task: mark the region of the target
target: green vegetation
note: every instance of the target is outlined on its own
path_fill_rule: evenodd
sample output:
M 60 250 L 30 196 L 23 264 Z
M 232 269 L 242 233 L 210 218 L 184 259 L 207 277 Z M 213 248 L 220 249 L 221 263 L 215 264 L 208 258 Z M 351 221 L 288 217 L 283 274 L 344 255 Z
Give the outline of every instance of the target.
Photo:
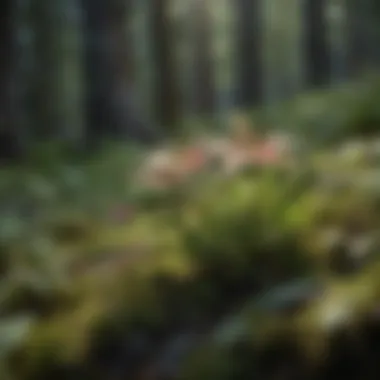
M 23 380 L 47 378 L 58 368 L 73 372 L 82 378 L 106 378 L 107 370 L 94 352 L 107 346 L 107 339 L 124 340 L 127 348 L 133 352 L 132 335 L 141 333 L 150 348 L 142 354 L 140 370 L 151 364 L 167 340 L 180 331 L 195 327 L 200 329 L 203 337 L 194 345 L 192 353 L 179 360 L 176 377 L 187 379 L 245 379 L 254 374 L 264 379 L 274 375 L 271 371 L 282 370 L 281 360 L 295 363 L 291 373 L 307 377 L 323 371 L 326 350 L 340 351 L 334 337 L 342 330 L 350 348 L 360 341 L 368 352 L 372 349 L 364 329 L 375 313 L 380 297 L 378 254 L 380 245 L 376 232 L 380 225 L 377 175 L 380 152 L 376 151 L 374 139 L 357 138 L 374 107 L 374 95 L 368 95 L 369 105 L 359 103 L 357 111 L 350 106 L 334 106 L 329 97 L 339 95 L 325 94 L 320 97 L 337 112 L 349 110 L 354 116 L 343 125 L 346 135 L 356 137 L 356 145 L 346 146 L 344 141 L 334 142 L 332 149 L 315 149 L 306 140 L 306 151 L 293 151 L 290 167 L 256 166 L 228 175 L 214 166 L 206 164 L 183 182 L 161 190 L 136 186 L 135 173 L 143 157 L 138 150 L 118 148 L 95 159 L 73 163 L 47 153 L 33 156 L 27 168 L 23 166 L 2 169 L 0 189 L 2 196 L 0 270 L 0 335 L 1 369 L 12 379 Z M 294 118 L 307 125 L 294 106 Z M 363 98 L 374 91 L 365 89 Z M 372 125 L 379 125 L 374 113 Z M 328 368 L 339 363 L 325 363 Z

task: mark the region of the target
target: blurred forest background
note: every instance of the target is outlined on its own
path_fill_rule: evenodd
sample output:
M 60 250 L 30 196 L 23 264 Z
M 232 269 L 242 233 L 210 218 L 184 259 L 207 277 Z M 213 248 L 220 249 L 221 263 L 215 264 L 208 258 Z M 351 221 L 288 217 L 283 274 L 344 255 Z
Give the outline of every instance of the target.
M 110 138 L 116 139 L 123 138 L 146 142 L 170 135 L 194 118 L 216 117 L 221 121 L 232 110 L 238 108 L 250 109 L 259 105 L 270 105 L 315 87 L 343 83 L 361 72 L 375 68 L 379 60 L 378 41 L 379 30 L 375 1 L 365 0 L 359 6 L 353 1 L 234 1 L 121 1 L 43 1 L 21 0 L 5 3 L 2 24 L 2 43 L 3 49 L 1 131 L 24 148 L 32 141 L 49 139 L 84 145 L 88 140 Z
M 378 379 L 380 375 L 380 234 L 380 4 L 374 0 L 2 0 L 0 32 L 0 380 L 80 379 L 119 380 L 336 379 Z

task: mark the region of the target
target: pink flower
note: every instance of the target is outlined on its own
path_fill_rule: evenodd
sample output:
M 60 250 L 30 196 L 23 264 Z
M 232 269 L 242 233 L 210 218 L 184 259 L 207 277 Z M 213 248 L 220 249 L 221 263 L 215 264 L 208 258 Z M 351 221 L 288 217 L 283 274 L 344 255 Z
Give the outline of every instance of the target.
M 202 148 L 198 147 L 189 147 L 184 152 L 180 153 L 180 158 L 181 162 L 180 165 L 183 171 L 187 173 L 193 173 L 198 171 L 202 169 L 206 164 L 208 160 L 205 152 Z
M 280 163 L 282 158 L 275 144 L 271 142 L 267 142 L 261 147 L 260 148 L 258 152 L 258 158 L 261 164 L 265 165 L 268 164 L 273 164 Z

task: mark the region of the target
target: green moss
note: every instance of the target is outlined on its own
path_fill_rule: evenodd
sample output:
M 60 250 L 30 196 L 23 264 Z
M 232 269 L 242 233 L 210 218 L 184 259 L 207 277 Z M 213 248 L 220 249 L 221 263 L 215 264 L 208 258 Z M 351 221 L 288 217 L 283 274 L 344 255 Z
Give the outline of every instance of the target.
M 15 289 L 4 304 L 7 312 L 21 309 L 35 312 L 38 318 L 21 353 L 20 379 L 28 379 L 30 374 L 43 373 L 52 357 L 58 362 L 80 364 L 95 341 L 95 333 L 101 326 L 129 333 L 135 329 L 163 334 L 182 324 L 190 323 L 200 317 L 206 319 L 230 304 L 237 293 L 250 292 L 254 295 L 281 280 L 310 275 L 318 277 L 325 287 L 323 296 L 313 298 L 296 312 L 287 314 L 276 308 L 261 310 L 249 307 L 242 313 L 243 337 L 243 351 L 236 355 L 236 343 L 212 342 L 195 354 L 193 363 L 184 371 L 186 379 L 250 378 L 256 367 L 252 363 L 266 350 L 287 343 L 301 347 L 309 358 L 320 359 L 324 351 L 329 349 L 329 340 L 336 327 L 354 331 L 366 318 L 379 300 L 380 292 L 377 246 L 372 247 L 373 254 L 351 274 L 341 275 L 331 269 L 330 260 L 335 253 L 326 236 L 335 231 L 347 246 L 353 245 L 351 239 L 360 239 L 376 232 L 379 226 L 379 203 L 374 184 L 370 189 L 358 183 L 362 173 L 367 174 L 376 165 L 365 156 L 365 144 L 362 153 L 352 158 L 338 151 L 310 153 L 310 167 L 308 161 L 291 171 L 269 170 L 254 170 L 229 178 L 198 178 L 196 185 L 159 194 L 153 192 L 145 199 L 136 200 L 137 208 L 134 217 L 118 224 L 81 209 L 73 213 L 60 204 L 51 208 L 57 213 L 35 223 L 32 233 L 15 243 L 16 237 L 9 238 L 2 254 L 4 264 L 2 269 L 9 278 L 16 278 Z M 37 282 L 16 283 L 26 273 Z M 320 109 L 316 114 L 303 116 L 308 120 L 320 115 Z M 354 103 L 354 94 L 345 97 Z M 35 300 L 28 304 L 27 298 Z
M 290 274 L 293 270 L 293 274 L 299 270 L 308 270 L 307 258 L 299 251 L 296 234 L 298 226 L 292 226 L 293 221 L 287 220 L 288 206 L 296 195 L 287 185 L 274 177 L 265 175 L 262 177 L 244 178 L 222 183 L 211 189 L 207 190 L 197 199 L 189 203 L 184 211 L 184 217 L 182 226 L 185 242 L 192 256 L 204 266 L 217 268 L 226 274 L 234 274 L 238 277 L 248 273 L 262 270 L 270 272 L 272 268 L 274 276 L 278 270 Z
M 175 231 L 157 222 L 154 218 L 142 216 L 130 225 L 99 230 L 97 236 L 88 241 L 87 245 L 82 242 L 70 259 L 79 261 L 80 270 L 72 270 L 68 295 L 71 301 L 64 306 L 52 310 L 37 323 L 32 330 L 30 337 L 23 350 L 25 374 L 44 367 L 47 359 L 53 356 L 63 362 L 74 361 L 79 362 L 88 348 L 94 330 L 111 316 L 122 313 L 124 322 L 139 320 L 147 324 L 165 322 L 164 298 L 174 294 L 175 288 L 192 275 L 193 266 L 183 249 Z M 172 288 L 158 289 L 156 279 L 163 276 L 173 281 Z M 74 262 L 71 268 L 75 268 Z M 101 254 L 96 254 L 100 250 Z

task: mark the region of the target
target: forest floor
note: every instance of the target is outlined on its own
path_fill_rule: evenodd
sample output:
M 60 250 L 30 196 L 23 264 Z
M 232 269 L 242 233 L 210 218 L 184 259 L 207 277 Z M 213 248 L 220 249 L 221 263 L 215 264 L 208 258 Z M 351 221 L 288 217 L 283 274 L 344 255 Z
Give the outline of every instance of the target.
M 250 118 L 237 116 L 232 119 L 228 130 L 217 136 L 204 133 L 184 143 L 173 143 L 142 155 L 122 150 L 76 167 L 47 161 L 37 170 L 29 168 L 4 169 L 0 177 L 2 194 L 0 270 L 2 276 L 0 287 L 0 366 L 16 372 L 15 380 L 47 377 L 52 369 L 51 355 L 62 365 L 84 364 L 91 374 L 80 377 L 106 379 L 105 371 L 118 369 L 132 379 L 138 360 L 118 351 L 111 359 L 92 351 L 110 338 L 141 356 L 138 370 L 170 371 L 184 360 L 172 354 L 199 332 L 195 326 L 210 332 L 209 340 L 196 343 L 200 353 L 210 345 L 228 345 L 239 337 L 243 317 L 236 307 L 245 302 L 249 320 L 260 321 L 259 330 L 273 334 L 272 316 L 308 298 L 317 301 L 296 315 L 291 325 L 295 332 L 305 337 L 324 336 L 331 326 L 371 315 L 379 303 L 378 254 L 380 247 L 377 231 L 379 226 L 380 138 L 346 138 L 337 143 L 320 147 L 295 129 L 285 132 L 266 129 L 252 123 Z M 284 281 L 305 278 L 318 277 L 318 285 L 325 288 L 322 299 L 304 281 L 290 289 L 282 285 L 283 294 L 267 299 L 260 296 Z M 219 357 L 205 363 L 196 362 L 187 378 L 196 380 L 211 365 L 216 365 Z M 360 105 L 355 125 L 373 120 L 372 110 Z M 252 296 L 258 296 L 266 305 L 255 306 L 255 313 L 251 312 Z M 338 274 L 345 271 L 354 273 L 349 281 L 341 280 Z M 97 335 L 99 328 L 106 328 L 106 337 Z M 323 124 L 327 115 L 319 111 Z M 343 120 L 339 111 L 335 121 Z M 299 294 L 301 287 L 307 294 Z

